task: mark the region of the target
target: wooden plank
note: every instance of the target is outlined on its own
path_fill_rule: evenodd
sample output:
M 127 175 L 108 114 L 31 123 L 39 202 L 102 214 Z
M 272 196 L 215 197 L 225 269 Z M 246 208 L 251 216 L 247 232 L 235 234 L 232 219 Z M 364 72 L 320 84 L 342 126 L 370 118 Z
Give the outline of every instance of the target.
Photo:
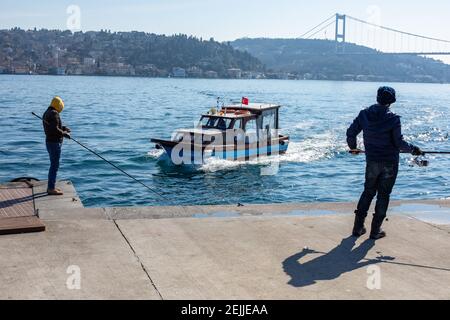
M 45 226 L 40 219 L 34 216 L 28 217 L 18 217 L 4 218 L 0 219 L 0 235 L 13 234 L 27 233 L 34 232 L 40 232 L 45 231 Z
M 32 188 L 26 187 L 10 187 L 6 188 L 0 188 L 0 218 L 9 218 L 14 217 L 33 216 L 34 214 L 34 209 Z

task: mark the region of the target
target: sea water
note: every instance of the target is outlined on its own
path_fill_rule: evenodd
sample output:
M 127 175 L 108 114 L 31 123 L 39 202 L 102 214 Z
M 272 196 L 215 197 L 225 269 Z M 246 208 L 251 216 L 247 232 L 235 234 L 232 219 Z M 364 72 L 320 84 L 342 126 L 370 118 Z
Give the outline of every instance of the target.
M 54 95 L 60 95 L 67 103 L 62 115 L 63 123 L 71 128 L 73 136 L 163 195 L 164 199 L 149 191 L 71 141 L 64 141 L 59 179 L 71 179 L 86 207 L 147 205 L 267 203 L 327 201 L 355 201 L 363 189 L 365 160 L 363 156 L 351 156 L 347 152 L 345 131 L 361 109 L 374 103 L 376 91 L 381 83 L 269 80 L 216 80 L 95 77 L 21 76 L 0 75 L 0 184 L 21 176 L 32 176 L 42 180 L 46 179 L 49 162 L 41 122 L 31 115 L 32 111 L 42 115 Z M 150 137 L 169 138 L 175 129 L 192 127 L 202 114 L 215 105 L 218 96 L 225 103 L 238 100 L 243 96 L 249 97 L 251 102 L 268 102 L 281 104 L 280 121 L 282 133 L 290 135 L 291 142 L 286 155 L 246 163 L 211 159 L 206 164 L 194 168 L 173 166 L 162 160 L 162 151 L 156 149 L 150 141 Z M 450 86 L 442 84 L 403 84 L 390 84 L 398 90 L 398 102 L 392 110 L 402 116 L 403 130 L 406 139 L 428 150 L 449 150 Z M 398 181 L 393 193 L 393 199 L 440 199 L 450 197 L 449 156 L 431 156 L 429 168 L 411 167 L 411 155 L 402 155 Z

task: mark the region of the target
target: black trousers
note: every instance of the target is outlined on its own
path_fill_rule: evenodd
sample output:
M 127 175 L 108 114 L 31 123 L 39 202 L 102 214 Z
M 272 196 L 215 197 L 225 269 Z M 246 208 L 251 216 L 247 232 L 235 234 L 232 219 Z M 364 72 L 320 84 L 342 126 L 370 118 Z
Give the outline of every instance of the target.
M 399 162 L 382 162 L 368 161 L 366 166 L 365 183 L 365 187 L 358 204 L 356 215 L 362 218 L 366 218 L 373 199 L 377 194 L 377 200 L 375 210 L 375 217 L 379 221 L 383 221 L 386 215 L 389 205 L 391 194 L 397 178 L 399 165 Z

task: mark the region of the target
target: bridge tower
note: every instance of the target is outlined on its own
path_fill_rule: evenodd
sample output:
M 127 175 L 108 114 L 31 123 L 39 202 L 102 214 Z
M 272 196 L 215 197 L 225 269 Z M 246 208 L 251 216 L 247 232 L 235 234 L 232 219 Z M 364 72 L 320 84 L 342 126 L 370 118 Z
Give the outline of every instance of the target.
M 342 15 L 338 13 L 336 15 L 336 30 L 335 34 L 336 48 L 336 53 L 341 53 L 345 52 L 346 31 L 346 15 Z

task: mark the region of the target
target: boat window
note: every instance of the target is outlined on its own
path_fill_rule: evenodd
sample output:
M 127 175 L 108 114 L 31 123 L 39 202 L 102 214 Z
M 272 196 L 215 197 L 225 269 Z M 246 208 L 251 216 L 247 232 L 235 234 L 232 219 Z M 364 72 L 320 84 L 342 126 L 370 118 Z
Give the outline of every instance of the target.
M 217 123 L 217 120 L 219 119 L 215 118 L 210 118 L 207 123 L 207 126 L 210 127 L 215 127 Z
M 216 124 L 217 129 L 224 130 L 226 130 L 228 126 L 227 125 L 226 120 L 227 120 L 229 119 L 219 118 L 217 122 L 217 126 Z
M 268 113 L 263 116 L 263 129 L 268 129 L 266 128 L 273 129 L 275 128 L 275 115 L 272 111 L 271 113 Z
M 257 128 L 257 124 L 256 119 L 252 119 L 248 121 L 247 121 L 245 130 L 248 132 L 249 131 L 256 132 Z
M 242 119 L 236 119 L 233 126 L 229 128 L 232 129 L 240 129 L 242 124 Z
M 257 123 L 256 119 L 252 119 L 246 122 L 245 134 L 246 136 L 246 143 L 253 143 L 257 141 L 258 140 Z
M 265 113 L 263 116 L 262 128 L 268 136 L 271 136 L 273 132 L 273 131 L 276 127 L 275 120 L 275 112 L 272 111 L 272 112 Z
M 225 130 L 229 128 L 232 122 L 232 119 L 223 118 L 211 117 L 203 117 L 201 121 L 202 126 L 208 128 L 214 128 L 222 130 Z
M 211 117 L 203 117 L 201 120 L 201 125 L 205 127 L 209 127 L 211 128 L 215 127 L 217 118 Z

